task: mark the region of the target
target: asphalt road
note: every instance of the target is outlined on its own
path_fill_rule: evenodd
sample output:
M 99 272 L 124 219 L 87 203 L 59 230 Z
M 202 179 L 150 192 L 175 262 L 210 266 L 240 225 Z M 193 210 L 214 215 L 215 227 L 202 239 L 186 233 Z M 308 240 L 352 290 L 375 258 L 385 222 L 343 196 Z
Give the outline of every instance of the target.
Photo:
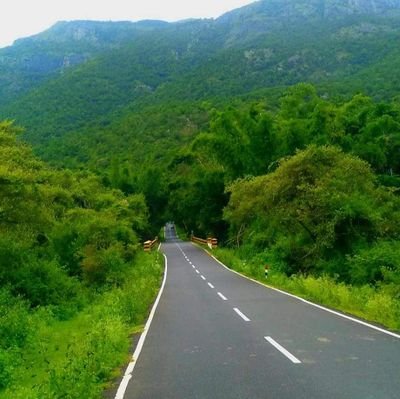
M 202 250 L 192 244 L 172 239 L 161 247 L 168 259 L 168 273 L 166 285 L 142 350 L 124 395 L 126 399 L 349 399 L 400 399 L 400 339 L 340 317 L 291 297 L 259 285 L 230 272 L 224 268 Z

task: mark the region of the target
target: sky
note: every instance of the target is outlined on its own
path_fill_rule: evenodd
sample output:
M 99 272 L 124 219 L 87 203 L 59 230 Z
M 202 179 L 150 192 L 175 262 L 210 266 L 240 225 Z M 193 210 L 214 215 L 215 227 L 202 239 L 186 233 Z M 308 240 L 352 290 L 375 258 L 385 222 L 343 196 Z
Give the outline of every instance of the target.
M 217 17 L 227 11 L 252 3 L 255 0 L 3 0 L 0 15 L 0 47 L 11 45 L 13 41 L 19 38 L 30 36 L 45 30 L 60 20 L 75 20 L 79 19 L 115 21 L 122 20 L 138 21 L 144 19 L 159 19 L 169 21 L 175 21 L 188 18 L 202 18 Z

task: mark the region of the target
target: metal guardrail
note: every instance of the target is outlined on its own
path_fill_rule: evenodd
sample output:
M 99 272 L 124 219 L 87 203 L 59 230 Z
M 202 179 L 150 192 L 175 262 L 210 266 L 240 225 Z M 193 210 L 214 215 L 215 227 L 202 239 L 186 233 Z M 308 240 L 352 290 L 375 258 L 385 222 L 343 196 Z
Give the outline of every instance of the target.
M 151 252 L 151 251 L 153 248 L 158 242 L 158 237 L 157 237 L 153 240 L 149 240 L 145 242 L 144 243 L 144 251 L 147 252 Z
M 206 245 L 211 249 L 217 248 L 218 246 L 218 242 L 217 238 L 209 238 L 205 239 L 193 236 L 191 237 L 191 241 L 197 243 Z

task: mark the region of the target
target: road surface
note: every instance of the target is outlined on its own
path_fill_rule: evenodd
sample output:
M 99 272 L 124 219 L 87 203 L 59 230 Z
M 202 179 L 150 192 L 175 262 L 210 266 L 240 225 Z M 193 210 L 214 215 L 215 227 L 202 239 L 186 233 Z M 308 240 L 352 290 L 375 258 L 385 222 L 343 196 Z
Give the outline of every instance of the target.
M 199 248 L 189 243 L 171 239 L 161 246 L 168 260 L 168 274 L 164 290 L 142 350 L 123 398 L 128 399 L 352 399 L 400 399 L 400 339 L 314 307 L 297 299 L 258 285 L 227 270 Z M 168 230 L 170 238 L 175 232 Z

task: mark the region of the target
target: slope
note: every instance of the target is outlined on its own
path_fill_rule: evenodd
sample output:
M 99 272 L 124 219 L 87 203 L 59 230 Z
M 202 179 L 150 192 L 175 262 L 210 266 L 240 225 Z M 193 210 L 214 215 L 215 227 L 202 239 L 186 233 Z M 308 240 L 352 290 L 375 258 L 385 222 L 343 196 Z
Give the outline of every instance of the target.
M 105 51 L 119 47 L 124 43 L 136 40 L 144 33 L 156 29 L 160 29 L 169 24 L 159 21 L 143 21 L 139 23 L 119 22 L 77 21 L 69 22 L 62 21 L 42 33 L 26 38 L 17 40 L 13 45 L 0 50 L 0 104 L 5 104 L 27 93 L 32 89 L 39 86 L 50 78 L 56 78 L 75 66 L 85 63 Z

